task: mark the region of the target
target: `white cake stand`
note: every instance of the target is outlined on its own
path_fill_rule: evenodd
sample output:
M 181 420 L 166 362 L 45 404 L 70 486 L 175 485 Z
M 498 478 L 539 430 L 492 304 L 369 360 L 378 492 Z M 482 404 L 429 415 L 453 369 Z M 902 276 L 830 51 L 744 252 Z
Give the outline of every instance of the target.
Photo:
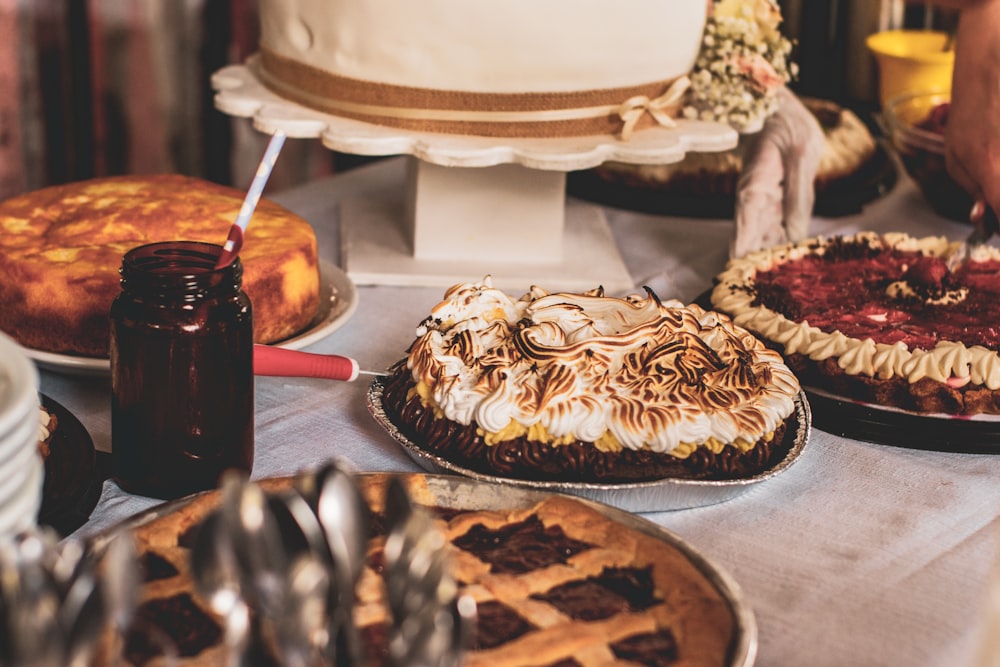
M 674 128 L 656 127 L 637 131 L 628 142 L 609 135 L 544 139 L 511 139 L 412 132 L 321 113 L 280 97 L 261 84 L 255 57 L 243 65 L 229 65 L 212 75 L 216 107 L 227 114 L 252 119 L 255 129 L 270 134 L 280 130 L 295 138 L 318 138 L 331 150 L 365 156 L 409 155 L 405 182 L 375 196 L 347 199 L 341 205 L 343 267 L 355 283 L 445 287 L 491 275 L 496 288 L 525 291 L 533 283 L 551 290 L 585 290 L 601 285 L 611 294 L 634 287 L 600 207 L 565 200 L 566 171 L 591 168 L 610 160 L 629 163 L 668 163 L 681 160 L 688 151 L 708 152 L 728 150 L 737 144 L 737 133 L 725 124 L 680 120 Z

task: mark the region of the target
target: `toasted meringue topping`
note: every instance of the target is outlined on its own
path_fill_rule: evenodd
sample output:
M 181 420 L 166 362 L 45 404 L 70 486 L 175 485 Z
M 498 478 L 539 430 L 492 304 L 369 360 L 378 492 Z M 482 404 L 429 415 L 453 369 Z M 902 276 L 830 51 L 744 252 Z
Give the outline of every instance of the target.
M 523 436 L 557 445 L 578 440 L 597 443 L 602 449 L 631 448 L 685 456 L 696 447 L 741 442 L 745 448 L 774 431 L 793 411 L 799 383 L 778 354 L 764 347 L 752 334 L 734 325 L 727 316 L 673 300 L 661 302 L 652 292 L 621 298 L 605 297 L 600 289 L 581 294 L 549 293 L 536 287 L 517 300 L 494 288 L 488 276 L 482 282 L 454 285 L 418 328 L 407 362 L 422 400 L 445 418 L 467 425 L 476 422 L 488 443 Z

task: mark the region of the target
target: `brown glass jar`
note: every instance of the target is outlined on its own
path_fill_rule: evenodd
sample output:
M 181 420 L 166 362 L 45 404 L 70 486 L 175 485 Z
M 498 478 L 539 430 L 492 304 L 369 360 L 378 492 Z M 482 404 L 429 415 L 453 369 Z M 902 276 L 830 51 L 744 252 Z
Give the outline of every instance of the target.
M 214 269 L 222 246 L 202 242 L 172 241 L 139 246 L 125 254 L 120 271 L 122 291 L 111 306 L 112 462 L 114 480 L 128 492 L 166 499 L 216 487 L 221 473 L 229 467 L 251 472 L 254 450 L 253 334 L 251 301 L 241 289 L 242 266 L 238 258 L 226 268 Z

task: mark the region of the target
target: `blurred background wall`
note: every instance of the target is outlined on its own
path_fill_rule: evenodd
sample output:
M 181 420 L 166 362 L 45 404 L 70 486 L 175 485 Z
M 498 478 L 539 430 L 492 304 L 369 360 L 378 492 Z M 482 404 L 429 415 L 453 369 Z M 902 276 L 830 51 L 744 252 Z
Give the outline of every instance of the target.
M 259 31 L 256 12 L 257 0 L 0 0 L 0 197 L 56 183 L 114 174 L 175 172 L 203 177 L 216 182 L 244 187 L 250 182 L 267 138 L 251 128 L 249 121 L 229 117 L 213 108 L 210 75 L 226 64 L 239 62 L 256 50 Z M 335 168 L 335 156 L 315 140 L 289 140 L 268 188 L 280 188 L 328 173 Z
M 865 38 L 874 32 L 899 29 L 915 29 L 952 30 L 957 19 L 956 13 L 919 0 L 779 0 L 784 18 L 784 33 L 795 41 L 795 58 L 800 67 L 800 75 L 793 87 L 802 94 L 834 100 L 860 111 L 874 111 L 877 107 L 877 73 L 874 58 L 865 46 Z
M 259 31 L 255 0 L 0 0 L 0 198 L 46 185 L 98 176 L 131 173 L 179 172 L 246 188 L 267 139 L 251 128 L 248 121 L 232 118 L 213 109 L 210 75 L 226 64 L 239 62 L 256 50 Z M 874 31 L 900 27 L 940 27 L 950 19 L 923 2 L 896 0 L 780 0 L 785 18 L 784 31 L 797 42 L 795 56 L 802 70 L 794 88 L 800 93 L 833 100 L 866 110 L 875 98 L 875 63 L 863 45 L 864 37 Z M 281 189 L 351 165 L 351 157 L 332 154 L 315 140 L 288 140 L 268 189 Z

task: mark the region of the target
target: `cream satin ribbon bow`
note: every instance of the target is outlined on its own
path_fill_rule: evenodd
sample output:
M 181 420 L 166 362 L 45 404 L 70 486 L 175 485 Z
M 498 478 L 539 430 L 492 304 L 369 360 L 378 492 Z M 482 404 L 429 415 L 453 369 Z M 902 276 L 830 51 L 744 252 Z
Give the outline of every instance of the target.
M 690 79 L 685 76 L 678 79 L 660 96 L 652 100 L 643 94 L 628 99 L 618 107 L 617 114 L 623 122 L 619 137 L 624 141 L 630 140 L 635 127 L 642 116 L 649 113 L 659 125 L 666 127 L 675 127 L 674 118 L 670 114 L 670 108 L 682 99 L 684 93 L 690 85 Z

